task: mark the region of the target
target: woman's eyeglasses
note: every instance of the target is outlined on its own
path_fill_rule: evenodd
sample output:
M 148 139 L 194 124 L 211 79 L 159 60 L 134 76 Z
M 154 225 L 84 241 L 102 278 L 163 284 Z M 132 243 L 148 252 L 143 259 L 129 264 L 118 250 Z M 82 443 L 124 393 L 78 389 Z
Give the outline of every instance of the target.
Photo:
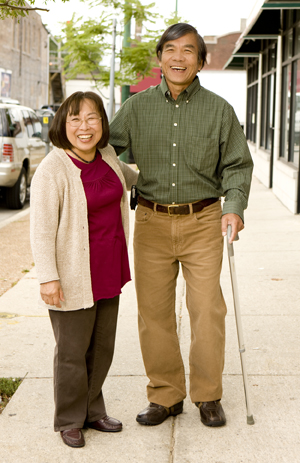
M 95 126 L 99 124 L 102 117 L 96 117 L 98 118 L 92 117 L 88 117 L 90 118 L 84 119 L 74 118 L 69 121 L 65 121 L 70 124 L 71 127 L 80 127 L 83 122 L 85 121 L 88 126 Z

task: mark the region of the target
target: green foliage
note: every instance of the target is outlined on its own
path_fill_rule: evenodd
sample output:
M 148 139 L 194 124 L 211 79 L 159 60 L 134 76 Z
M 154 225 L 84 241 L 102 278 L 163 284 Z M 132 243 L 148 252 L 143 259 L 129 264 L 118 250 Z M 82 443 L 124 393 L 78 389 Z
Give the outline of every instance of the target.
M 154 20 L 159 16 L 155 13 L 151 12 L 151 8 L 155 7 L 155 3 L 151 3 L 147 5 L 142 5 L 139 0 L 126 0 L 122 1 L 110 0 L 99 0 L 96 2 L 92 1 L 88 4 L 91 8 L 95 6 L 101 6 L 105 8 L 110 8 L 114 10 L 118 13 L 123 15 L 125 24 L 132 18 L 136 20 L 138 24 L 140 24 L 146 21 L 154 22 Z M 80 1 L 85 2 L 85 0 Z
M 5 1 L 0 1 L 0 20 L 7 18 L 13 18 L 28 15 L 29 11 L 35 10 L 44 11 L 50 11 L 46 8 L 39 8 L 34 6 L 35 0 L 27 0 L 27 5 L 25 0 L 7 0 Z M 70 0 L 61 0 L 65 2 Z M 47 4 L 47 1 L 44 2 Z
M 20 384 L 21 384 L 22 380 L 21 378 L 0 378 L 0 414 L 4 408 L 7 404 L 10 399 L 16 391 Z
M 66 80 L 82 75 L 88 76 L 94 82 L 99 91 L 101 87 L 109 85 L 110 69 L 101 64 L 104 57 L 111 54 L 110 36 L 112 35 L 112 15 L 123 19 L 123 28 L 133 17 L 138 25 L 152 25 L 159 16 L 151 10 L 156 4 L 141 5 L 140 0 L 99 0 L 95 2 L 91 1 L 88 5 L 92 8 L 102 6 L 102 14 L 95 19 L 90 19 L 83 22 L 81 18 L 76 18 L 74 14 L 72 20 L 68 23 L 63 31 L 64 35 L 62 50 L 64 54 L 64 69 Z M 133 85 L 142 77 L 150 75 L 153 67 L 157 64 L 155 50 L 156 45 L 163 31 L 146 29 L 141 40 L 128 40 L 122 50 L 115 53 L 116 60 L 120 60 L 120 70 L 115 72 L 115 85 Z M 173 12 L 171 17 L 165 21 L 166 27 L 179 22 L 185 22 Z M 118 33 L 123 35 L 123 31 Z
M 67 79 L 71 79 L 75 77 L 79 74 L 89 75 L 91 79 L 104 85 L 107 85 L 109 81 L 109 70 L 100 64 L 106 52 L 111 48 L 106 39 L 107 32 L 111 27 L 111 19 L 103 14 L 95 20 L 92 19 L 82 22 L 82 18 L 75 19 L 75 15 L 73 15 L 72 20 L 68 22 L 63 30 L 66 38 L 64 44 L 61 49 L 64 57 L 64 65 L 65 75 Z

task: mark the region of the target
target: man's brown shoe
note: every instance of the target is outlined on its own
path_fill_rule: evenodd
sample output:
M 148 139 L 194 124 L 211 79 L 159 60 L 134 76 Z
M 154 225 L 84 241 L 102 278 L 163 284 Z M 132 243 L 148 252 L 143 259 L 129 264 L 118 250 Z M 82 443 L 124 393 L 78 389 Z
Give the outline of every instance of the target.
M 78 447 L 82 447 L 86 444 L 85 443 L 84 437 L 81 429 L 79 428 L 72 428 L 74 429 L 70 429 L 64 430 L 60 432 L 63 442 L 67 445 L 71 447 L 77 448 Z
M 122 429 L 122 423 L 118 420 L 117 419 L 107 416 L 102 419 L 93 422 L 87 423 L 86 424 L 87 427 L 90 428 L 100 431 L 107 432 L 120 432 Z
M 153 403 L 150 403 L 148 407 L 143 410 L 137 415 L 136 420 L 139 423 L 143 425 L 148 425 L 152 426 L 154 425 L 158 425 L 162 423 L 170 416 L 175 416 L 183 412 L 183 401 L 182 401 L 170 407 L 165 407 L 161 405 Z
M 217 427 L 222 426 L 226 424 L 226 419 L 224 411 L 219 399 L 215 401 L 203 402 L 196 402 L 195 405 L 200 409 L 200 413 L 201 421 L 204 425 L 208 426 Z

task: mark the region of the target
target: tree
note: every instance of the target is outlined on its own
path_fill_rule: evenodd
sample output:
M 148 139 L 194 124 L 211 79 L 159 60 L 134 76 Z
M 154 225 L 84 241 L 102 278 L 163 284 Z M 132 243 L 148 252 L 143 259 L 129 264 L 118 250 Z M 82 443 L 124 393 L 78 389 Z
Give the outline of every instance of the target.
M 110 69 L 106 66 L 102 65 L 103 57 L 110 53 L 109 37 L 112 30 L 112 10 L 115 16 L 124 18 L 123 25 L 133 18 L 139 24 L 148 23 L 152 25 L 159 15 L 151 11 L 155 4 L 142 5 L 139 0 L 127 0 L 122 2 L 115 0 L 102 0 L 90 3 L 90 7 L 102 5 L 104 12 L 96 19 L 90 19 L 83 22 L 81 18 L 76 19 L 74 14 L 72 19 L 66 26 L 63 31 L 65 35 L 62 49 L 65 54 L 64 59 L 65 75 L 67 80 L 74 78 L 79 74 L 83 74 L 89 76 L 99 90 L 104 86 L 108 86 Z M 155 47 L 162 31 L 146 29 L 142 40 L 130 40 L 130 46 L 116 53 L 116 58 L 120 60 L 120 70 L 115 73 L 115 85 L 130 85 L 135 83 L 144 76 L 151 75 L 151 71 L 156 64 Z M 169 20 L 165 21 L 166 26 L 182 21 L 174 12 Z M 118 33 L 123 35 L 123 30 Z
M 45 8 L 34 7 L 35 0 L 28 0 L 28 3 L 24 0 L 8 0 L 4 1 L 0 1 L 0 20 L 7 18 L 14 18 L 20 16 L 27 16 L 30 11 L 34 10 L 45 11 L 49 12 L 49 9 Z M 65 2 L 70 0 L 61 0 Z

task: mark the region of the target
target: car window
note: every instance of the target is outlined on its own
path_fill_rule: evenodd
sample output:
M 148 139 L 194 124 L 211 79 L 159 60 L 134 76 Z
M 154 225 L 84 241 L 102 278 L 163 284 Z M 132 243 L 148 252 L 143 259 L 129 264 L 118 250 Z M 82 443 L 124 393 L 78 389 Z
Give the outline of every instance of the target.
M 30 111 L 30 117 L 32 122 L 33 128 L 33 137 L 37 137 L 41 138 L 42 132 L 42 127 L 41 123 L 38 118 L 36 114 Z
M 33 137 L 34 130 L 30 116 L 28 111 L 26 110 L 22 110 L 23 119 L 27 132 L 29 138 Z
M 12 137 L 16 138 L 20 138 L 24 136 L 22 131 L 20 119 L 20 115 L 19 111 L 13 108 L 8 108 L 10 109 L 6 109 L 6 114 L 9 126 L 10 132 Z
M 8 122 L 5 111 L 6 110 L 2 109 L 0 111 L 0 136 L 9 137 L 11 136 L 9 128 Z

